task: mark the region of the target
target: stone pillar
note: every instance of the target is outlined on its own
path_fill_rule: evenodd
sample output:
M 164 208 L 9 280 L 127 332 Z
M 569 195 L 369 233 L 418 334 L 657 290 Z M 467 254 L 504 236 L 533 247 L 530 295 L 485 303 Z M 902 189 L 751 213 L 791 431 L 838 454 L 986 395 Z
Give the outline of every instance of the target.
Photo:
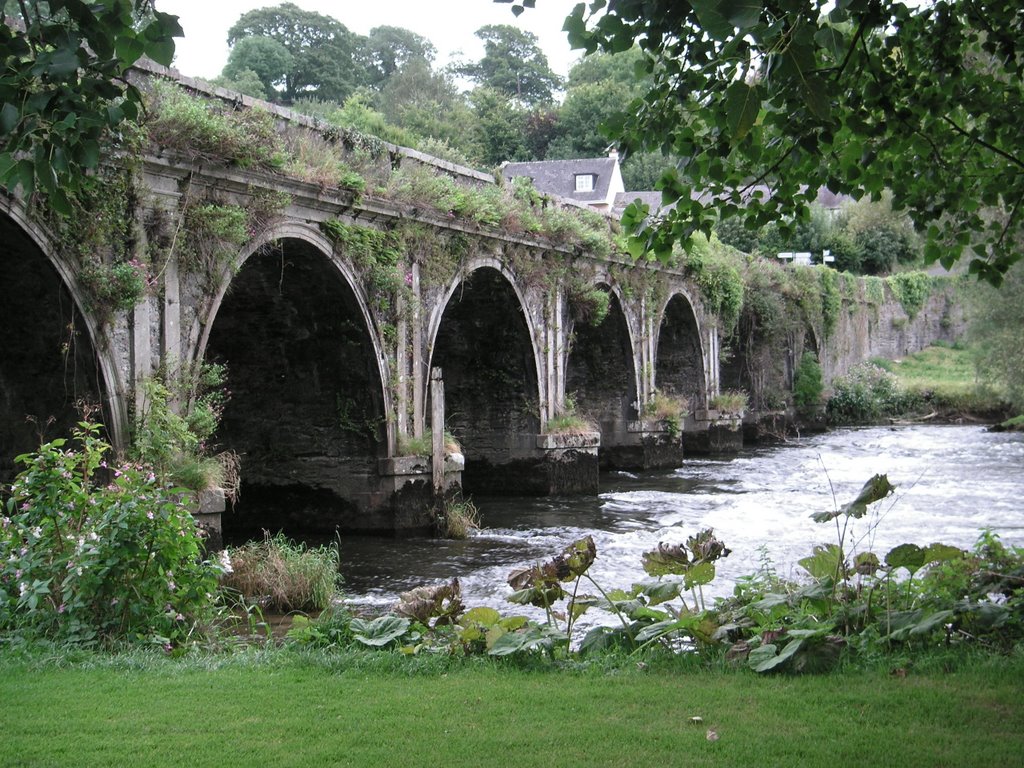
M 537 448 L 543 452 L 540 463 L 540 478 L 546 487 L 542 492 L 548 495 L 597 494 L 599 487 L 599 474 L 598 455 L 601 439 L 600 432 L 592 432 L 581 434 L 542 434 L 537 436 Z
M 678 429 L 672 429 L 663 421 L 644 419 L 629 423 L 626 433 L 605 440 L 601 447 L 600 460 L 601 468 L 607 470 L 641 470 L 677 468 L 682 465 L 683 457 L 682 432 Z
M 205 546 L 207 552 L 215 552 L 223 549 L 222 515 L 226 508 L 225 492 L 219 487 L 198 492 L 193 498 L 192 504 L 193 516 L 201 528 L 206 533 Z
M 683 433 L 683 445 L 687 454 L 696 454 L 707 455 L 737 453 L 743 446 L 743 413 L 728 413 L 723 411 L 699 409 L 687 421 L 687 427 Z

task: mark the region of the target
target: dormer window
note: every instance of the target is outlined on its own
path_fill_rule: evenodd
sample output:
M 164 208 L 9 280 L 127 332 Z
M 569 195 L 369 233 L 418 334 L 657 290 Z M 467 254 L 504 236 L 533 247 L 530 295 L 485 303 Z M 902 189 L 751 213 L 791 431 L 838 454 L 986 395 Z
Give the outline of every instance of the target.
M 575 192 L 591 192 L 594 188 L 594 174 L 577 174 L 575 177 Z

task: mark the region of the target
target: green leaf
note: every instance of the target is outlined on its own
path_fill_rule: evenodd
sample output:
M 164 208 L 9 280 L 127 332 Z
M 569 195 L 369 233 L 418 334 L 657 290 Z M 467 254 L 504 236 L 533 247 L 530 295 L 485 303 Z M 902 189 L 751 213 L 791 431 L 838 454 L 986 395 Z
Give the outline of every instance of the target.
M 144 48 L 144 54 L 154 61 L 165 66 L 170 66 L 173 60 L 175 52 L 175 43 L 171 40 L 156 40 L 154 41 L 147 41 Z
M 496 609 L 483 606 L 479 606 L 469 610 L 459 619 L 459 624 L 466 626 L 474 624 L 486 627 L 496 626 L 501 619 L 501 615 Z
M 740 30 L 748 29 L 758 24 L 763 5 L 762 0 L 719 0 L 719 12 L 732 24 Z
M 14 104 L 8 102 L 3 104 L 3 106 L 0 110 L 0 133 L 4 134 L 8 134 L 12 132 L 20 119 L 19 111 Z
M 776 645 L 770 644 L 754 649 L 750 654 L 748 661 L 749 666 L 756 672 L 765 672 L 773 670 L 783 664 L 791 658 L 800 650 L 804 643 L 804 638 L 794 638 L 779 653 L 775 655 Z M 772 650 L 759 653 L 761 648 L 769 648 Z
M 121 36 L 116 41 L 115 48 L 117 57 L 125 68 L 133 64 L 147 51 L 143 41 L 133 36 Z
M 17 166 L 18 181 L 26 195 L 30 195 L 35 189 L 36 174 L 35 171 L 35 164 L 30 160 L 26 158 L 18 161 Z
M 810 516 L 817 522 L 827 522 L 837 517 L 841 514 L 856 518 L 861 518 L 866 514 L 868 506 L 883 499 L 893 492 L 895 488 L 888 480 L 887 475 L 876 474 L 865 483 L 858 495 L 854 500 L 831 512 L 814 513 Z
M 696 15 L 701 29 L 714 40 L 724 41 L 730 38 L 735 32 L 734 25 L 724 16 L 722 5 L 719 0 L 691 0 L 691 5 Z
M 660 542 L 655 550 L 643 553 L 642 558 L 642 564 L 645 571 L 652 576 L 679 575 L 686 573 L 690 566 L 690 560 L 689 555 L 683 545 L 674 545 L 664 542 Z
M 694 624 L 698 621 L 697 617 L 685 617 L 681 619 L 672 619 L 656 622 L 645 627 L 638 632 L 635 639 L 638 644 L 642 644 L 659 639 L 668 635 L 690 630 Z
M 638 593 L 647 596 L 652 606 L 667 602 L 676 598 L 680 595 L 682 584 L 677 580 L 659 580 L 657 581 L 647 581 L 637 585 Z
M 710 562 L 696 563 L 684 573 L 684 581 L 686 589 L 691 589 L 695 587 L 709 584 L 714 580 L 716 573 L 716 569 L 714 563 Z
M 815 546 L 811 556 L 799 560 L 798 564 L 806 570 L 814 579 L 836 578 L 841 571 L 841 566 L 843 561 L 842 550 L 835 544 Z
M 872 575 L 880 568 L 880 562 L 878 557 L 875 553 L 869 552 L 863 552 L 856 555 L 853 562 L 854 569 L 858 574 L 865 575 Z
M 957 547 L 940 543 L 933 543 L 924 548 L 923 555 L 925 564 L 931 564 L 962 559 L 966 555 L 965 551 Z
M 924 550 L 916 544 L 909 543 L 905 543 L 895 547 L 889 551 L 885 559 L 887 565 L 894 569 L 902 567 L 907 569 L 912 574 L 921 568 L 925 563 L 925 559 Z
M 726 108 L 728 129 L 731 143 L 736 144 L 745 137 L 756 122 L 761 106 L 761 97 L 757 86 L 738 82 L 730 85 L 726 92 Z
M 350 626 L 354 639 L 363 644 L 372 647 L 382 647 L 404 635 L 411 625 L 408 619 L 392 616 L 383 616 L 372 620 L 368 620 L 357 618 L 351 620 Z
M 58 49 L 40 57 L 35 68 L 40 69 L 47 75 L 54 78 L 64 78 L 76 72 L 81 64 L 77 55 L 77 47 L 73 48 L 67 47 Z

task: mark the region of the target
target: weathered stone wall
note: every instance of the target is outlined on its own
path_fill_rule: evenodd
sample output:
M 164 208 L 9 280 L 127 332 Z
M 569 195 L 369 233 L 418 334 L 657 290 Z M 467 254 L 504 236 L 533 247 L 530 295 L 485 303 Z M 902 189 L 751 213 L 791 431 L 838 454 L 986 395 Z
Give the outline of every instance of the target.
M 911 318 L 892 292 L 886 288 L 886 301 L 877 305 L 864 301 L 844 303 L 835 332 L 823 342 L 818 352 L 826 385 L 836 377 L 844 375 L 857 364 L 874 357 L 898 359 L 921 350 L 937 341 L 954 342 L 963 335 L 966 325 L 963 307 L 958 300 L 955 283 L 951 280 L 948 288 L 934 292 L 919 311 Z

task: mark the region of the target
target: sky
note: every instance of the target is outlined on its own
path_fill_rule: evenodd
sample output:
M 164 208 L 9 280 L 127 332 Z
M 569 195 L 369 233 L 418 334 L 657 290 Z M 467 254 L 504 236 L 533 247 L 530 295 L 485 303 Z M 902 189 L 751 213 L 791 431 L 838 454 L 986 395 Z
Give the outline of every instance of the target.
M 483 57 L 483 44 L 473 33 L 486 24 L 507 24 L 517 26 L 535 34 L 553 70 L 564 77 L 580 55 L 580 51 L 571 51 L 562 27 L 565 18 L 580 0 L 538 0 L 536 7 L 515 18 L 508 4 L 482 0 L 290 0 L 301 8 L 334 17 L 355 33 L 366 35 L 373 27 L 387 25 L 407 28 L 430 40 L 438 50 L 435 66 L 444 66 L 454 58 L 476 61 Z M 178 16 L 186 36 L 176 40 L 175 67 L 185 75 L 208 79 L 219 75 L 228 58 L 227 31 L 245 11 L 280 4 L 281 0 L 157 0 L 157 9 Z

